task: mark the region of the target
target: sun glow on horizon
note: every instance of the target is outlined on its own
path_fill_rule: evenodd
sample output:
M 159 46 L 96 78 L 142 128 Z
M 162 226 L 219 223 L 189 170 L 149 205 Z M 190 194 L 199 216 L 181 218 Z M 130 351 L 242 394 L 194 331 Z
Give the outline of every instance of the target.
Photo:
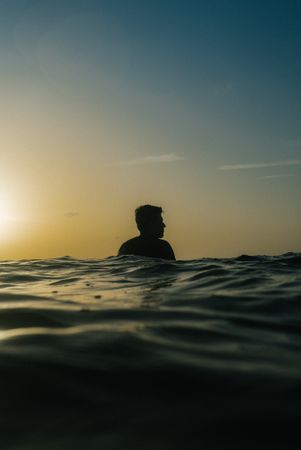
M 6 196 L 2 195 L 0 198 L 0 241 L 2 241 L 15 238 L 18 230 L 18 226 L 19 218 L 14 209 L 14 206 L 12 202 L 9 202 Z

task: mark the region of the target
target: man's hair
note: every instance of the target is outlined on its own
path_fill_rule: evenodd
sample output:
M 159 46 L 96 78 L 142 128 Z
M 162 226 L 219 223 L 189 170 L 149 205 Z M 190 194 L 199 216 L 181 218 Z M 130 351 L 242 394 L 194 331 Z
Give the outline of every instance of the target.
M 145 205 L 138 207 L 135 211 L 135 217 L 137 226 L 139 230 L 140 231 L 144 229 L 150 223 L 157 218 L 158 214 L 162 214 L 162 208 L 160 207 L 149 205 Z

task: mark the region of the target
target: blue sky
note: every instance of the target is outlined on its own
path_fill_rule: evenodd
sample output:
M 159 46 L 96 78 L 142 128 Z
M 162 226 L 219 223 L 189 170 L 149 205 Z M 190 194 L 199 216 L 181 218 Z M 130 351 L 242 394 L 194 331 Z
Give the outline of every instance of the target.
M 2 169 L 9 185 L 32 184 L 34 167 L 42 172 L 44 165 L 51 181 L 56 166 L 62 166 L 57 174 L 61 188 L 66 167 L 71 167 L 74 176 L 68 173 L 72 187 L 81 186 L 83 192 L 102 190 L 111 192 L 113 201 L 122 202 L 121 215 L 136 202 L 155 201 L 173 209 L 177 208 L 176 198 L 186 205 L 186 214 L 193 218 L 192 234 L 199 243 L 196 251 L 193 242 L 186 247 L 179 245 L 184 257 L 197 256 L 203 251 L 204 241 L 198 241 L 198 230 L 205 225 L 200 218 L 204 212 L 213 219 L 207 223 L 208 229 L 219 220 L 232 235 L 240 216 L 242 231 L 246 227 L 239 247 L 228 245 L 224 255 L 250 249 L 247 226 L 257 216 L 256 235 L 266 234 L 271 224 L 278 221 L 273 242 L 261 241 L 263 252 L 300 249 L 298 230 L 301 214 L 299 205 L 301 157 L 300 106 L 301 50 L 301 1 L 222 1 L 64 0 L 57 1 L 1 0 L 0 5 L 0 54 L 3 66 L 0 82 L 3 100 L 1 110 L 6 124 L 7 136 L 3 137 L 2 149 L 9 144 L 13 150 L 2 157 Z M 178 225 L 171 237 L 182 242 L 187 231 L 180 209 L 174 215 Z M 111 188 L 116 177 L 126 186 L 121 194 Z M 120 221 L 112 210 L 112 202 L 103 195 L 107 211 Z M 207 254 L 218 254 L 217 247 L 206 246 Z M 50 205 L 55 205 L 55 198 L 44 188 Z M 234 208 L 233 227 L 226 208 Z M 84 202 L 66 209 L 85 210 Z M 33 166 L 24 169 L 24 163 L 30 157 Z M 34 198 L 33 188 L 28 188 L 28 196 Z M 17 174 L 18 181 L 7 173 Z M 154 173 L 159 177 L 153 186 Z M 268 209 L 262 201 L 263 197 L 267 200 Z M 104 184 L 99 186 L 99 174 Z M 114 234 L 124 236 L 115 229 Z
M 253 2 L 229 1 L 135 1 L 19 1 L 1 1 L 2 51 L 10 61 L 5 71 L 11 76 L 32 76 L 31 69 L 35 70 L 35 66 L 26 68 L 15 52 L 14 39 L 17 31 L 30 46 L 61 20 L 63 26 L 57 31 L 62 47 L 52 55 L 62 58 L 69 52 L 66 59 L 83 65 L 90 76 L 104 72 L 129 92 L 162 96 L 167 102 L 175 99 L 196 114 L 205 110 L 208 116 L 222 121 L 225 116 L 247 134 L 254 134 L 278 141 L 280 148 L 275 153 L 282 153 L 281 141 L 291 141 L 299 139 L 300 100 L 300 16 L 301 9 L 299 1 L 277 2 L 273 1 Z M 64 18 L 90 14 L 86 21 L 79 22 L 64 35 Z M 95 18 L 89 30 L 91 15 Z

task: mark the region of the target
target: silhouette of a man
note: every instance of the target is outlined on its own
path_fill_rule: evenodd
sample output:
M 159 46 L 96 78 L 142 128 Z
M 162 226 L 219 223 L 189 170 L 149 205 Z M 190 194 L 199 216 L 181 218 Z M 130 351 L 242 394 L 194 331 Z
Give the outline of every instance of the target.
M 164 232 L 165 225 L 162 218 L 162 208 L 160 207 L 149 205 L 145 205 L 138 207 L 135 211 L 135 216 L 137 227 L 140 232 L 140 236 L 135 237 L 122 244 L 117 255 L 129 255 L 144 256 L 160 258 L 171 260 L 175 260 L 175 256 L 172 248 L 168 242 L 162 239 Z

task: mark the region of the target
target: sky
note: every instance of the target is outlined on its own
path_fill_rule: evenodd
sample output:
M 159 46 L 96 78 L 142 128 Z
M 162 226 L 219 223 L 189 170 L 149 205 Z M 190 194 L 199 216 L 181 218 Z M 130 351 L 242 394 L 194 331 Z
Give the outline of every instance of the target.
M 151 204 L 163 207 L 166 227 L 165 238 L 171 243 L 178 259 L 237 256 L 241 254 L 276 254 L 301 251 L 301 126 L 301 1 L 212 0 L 0 0 L 0 122 L 0 259 L 47 258 L 69 255 L 80 258 L 102 258 L 116 254 L 122 242 L 137 235 L 133 212 L 138 205 Z

